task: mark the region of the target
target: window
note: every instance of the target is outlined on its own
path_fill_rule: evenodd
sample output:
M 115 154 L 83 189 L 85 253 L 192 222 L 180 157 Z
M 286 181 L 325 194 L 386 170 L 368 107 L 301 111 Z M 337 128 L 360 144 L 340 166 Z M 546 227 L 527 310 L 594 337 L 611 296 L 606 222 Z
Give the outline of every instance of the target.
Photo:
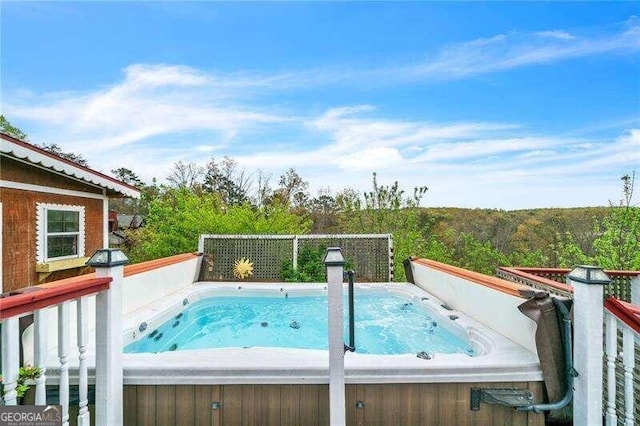
M 84 257 L 84 207 L 80 206 L 53 205 L 47 204 L 40 204 L 38 207 L 38 261 L 43 262 L 81 257 Z

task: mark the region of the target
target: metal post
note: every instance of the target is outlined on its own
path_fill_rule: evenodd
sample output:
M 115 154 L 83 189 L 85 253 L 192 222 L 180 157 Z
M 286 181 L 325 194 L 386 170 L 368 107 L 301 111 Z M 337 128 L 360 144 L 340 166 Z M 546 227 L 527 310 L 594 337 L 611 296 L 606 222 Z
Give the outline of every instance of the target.
M 114 249 L 105 249 L 97 251 L 86 264 L 95 267 L 97 277 L 112 277 L 110 288 L 96 295 L 96 365 L 95 369 L 96 385 L 95 405 L 96 409 L 96 425 L 123 425 L 123 369 L 122 362 L 123 340 L 123 330 L 122 321 L 123 311 L 122 294 L 124 265 L 128 260 L 121 251 Z
M 354 299 L 354 279 L 355 271 L 351 270 L 347 272 L 348 278 L 348 292 L 349 314 L 349 344 L 347 349 L 352 352 L 356 351 L 355 350 L 355 322 Z
M 577 266 L 568 276 L 569 284 L 574 288 L 574 367 L 577 373 L 574 381 L 575 395 L 574 393 L 573 418 L 574 424 L 587 426 L 594 425 L 602 425 L 603 361 L 603 286 L 611 282 L 609 278 L 601 268 L 592 266 Z
M 332 247 L 327 249 L 324 260 L 327 269 L 328 297 L 329 339 L 329 383 L 330 405 L 330 425 L 335 426 L 344 426 L 346 421 L 345 404 L 344 354 L 343 319 L 343 271 L 345 260 L 339 247 Z

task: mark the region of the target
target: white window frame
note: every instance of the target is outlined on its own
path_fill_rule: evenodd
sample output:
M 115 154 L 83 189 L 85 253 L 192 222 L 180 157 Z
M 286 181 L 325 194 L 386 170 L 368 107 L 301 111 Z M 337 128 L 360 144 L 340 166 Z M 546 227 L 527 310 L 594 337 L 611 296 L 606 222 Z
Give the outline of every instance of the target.
M 84 257 L 85 253 L 85 206 L 54 204 L 37 203 L 36 208 L 36 231 L 37 236 L 36 249 L 36 255 L 37 261 L 41 263 L 62 260 Z M 47 255 L 48 249 L 47 245 L 48 241 L 47 218 L 47 212 L 50 210 L 74 211 L 79 213 L 79 227 L 77 249 L 77 254 L 73 255 L 48 258 Z

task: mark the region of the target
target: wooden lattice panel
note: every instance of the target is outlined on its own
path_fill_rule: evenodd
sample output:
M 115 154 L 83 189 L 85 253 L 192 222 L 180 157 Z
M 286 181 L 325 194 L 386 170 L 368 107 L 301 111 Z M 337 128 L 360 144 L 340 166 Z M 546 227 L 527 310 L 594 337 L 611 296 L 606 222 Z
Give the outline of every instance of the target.
M 322 247 L 341 247 L 344 257 L 348 262 L 348 266 L 356 271 L 356 281 L 363 282 L 387 282 L 392 280 L 389 276 L 389 260 L 388 239 L 380 238 L 351 238 L 347 237 L 337 238 L 299 238 L 299 249 L 305 246 Z
M 200 278 L 204 281 L 236 281 L 233 272 L 234 262 L 239 259 L 246 258 L 253 263 L 253 274 L 249 280 L 254 281 L 281 281 L 280 276 L 283 260 L 292 260 L 293 252 L 292 246 L 294 237 L 277 238 L 264 239 L 256 238 L 204 238 L 204 251 L 205 257 Z
M 200 239 L 200 250 L 204 255 L 199 280 L 204 281 L 235 281 L 233 270 L 234 262 L 244 257 L 253 263 L 253 275 L 247 280 L 254 281 L 281 281 L 281 269 L 284 261 L 295 262 L 295 255 L 304 247 L 341 247 L 345 257 L 356 272 L 356 280 L 362 282 L 385 282 L 392 281 L 393 260 L 390 235 L 268 235 L 203 235 Z

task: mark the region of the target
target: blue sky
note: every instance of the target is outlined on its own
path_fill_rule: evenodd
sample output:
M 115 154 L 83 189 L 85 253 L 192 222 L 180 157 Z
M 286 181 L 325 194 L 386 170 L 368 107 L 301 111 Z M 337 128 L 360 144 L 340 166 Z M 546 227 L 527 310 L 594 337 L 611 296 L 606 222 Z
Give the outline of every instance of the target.
M 212 157 L 232 156 L 249 172 L 261 171 L 276 178 L 290 166 L 311 182 L 312 193 L 328 186 L 334 193 L 346 187 L 368 190 L 374 170 L 384 185 L 397 180 L 405 187 L 428 185 L 424 206 L 511 208 L 602 205 L 620 198 L 620 176 L 640 168 L 640 12 L 638 3 L 478 3 L 185 3 L 181 2 L 41 3 L 1 2 L 1 109 L 10 121 L 27 132 L 32 142 L 52 142 L 85 156 L 94 168 L 106 172 L 115 167 L 128 167 L 147 180 L 156 177 L 162 181 L 175 161 L 206 163 Z

